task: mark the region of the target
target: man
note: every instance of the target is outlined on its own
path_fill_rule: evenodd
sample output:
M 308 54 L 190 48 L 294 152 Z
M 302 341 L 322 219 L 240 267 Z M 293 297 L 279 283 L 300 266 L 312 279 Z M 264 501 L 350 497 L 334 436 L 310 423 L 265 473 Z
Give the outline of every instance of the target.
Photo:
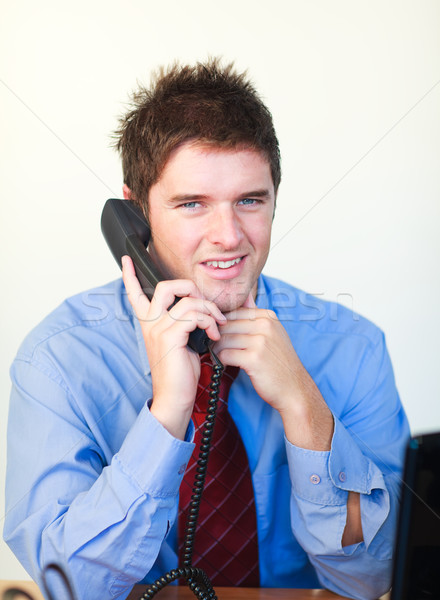
M 167 277 L 157 287 L 151 303 L 143 293 L 129 257 L 123 259 L 124 288 L 120 281 L 68 300 L 29 335 L 12 366 L 13 387 L 10 414 L 5 539 L 36 580 L 47 563 L 58 562 L 70 576 L 79 598 L 124 598 L 136 581 L 150 582 L 177 565 L 179 488 L 194 447 L 192 413 L 201 369 L 199 356 L 187 348 L 188 334 L 197 327 L 205 330 L 221 362 L 241 369 L 229 393 L 229 410 L 243 440 L 251 471 L 257 518 L 260 586 L 268 587 L 325 587 L 354 598 L 375 598 L 388 589 L 402 454 L 409 433 L 381 331 L 339 306 L 336 319 L 332 304 L 309 298 L 288 284 L 260 275 L 269 251 L 271 227 L 280 177 L 279 149 L 270 114 L 246 78 L 215 60 L 193 67 L 177 67 L 160 73 L 150 90 L 140 90 L 134 97 L 134 107 L 122 120 L 116 137 L 124 168 L 124 198 L 142 207 L 153 231 L 149 251 Z

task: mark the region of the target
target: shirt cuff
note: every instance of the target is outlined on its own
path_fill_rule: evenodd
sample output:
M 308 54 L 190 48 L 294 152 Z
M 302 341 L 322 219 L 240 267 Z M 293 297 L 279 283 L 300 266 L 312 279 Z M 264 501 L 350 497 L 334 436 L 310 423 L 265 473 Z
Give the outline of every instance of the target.
M 190 422 L 184 441 L 177 439 L 168 432 L 150 412 L 146 404 L 139 414 L 134 424 L 127 435 L 118 453 L 114 456 L 113 460 L 119 463 L 124 472 L 134 479 L 143 492 L 155 497 L 165 497 L 177 494 L 188 463 L 195 446 L 191 441 L 194 435 L 194 425 Z
M 340 421 L 334 416 L 334 430 L 331 451 L 316 451 L 304 449 L 293 445 L 286 439 L 287 454 L 292 484 L 296 494 L 305 499 L 320 504 L 329 504 L 338 505 L 346 502 L 346 492 L 353 491 L 363 494 L 370 494 L 373 488 L 386 489 L 383 477 L 379 470 L 362 452 Z
M 316 504 L 327 505 L 342 505 L 346 503 L 348 493 L 335 487 L 329 473 L 329 463 L 330 451 L 316 451 L 300 448 L 290 443 L 286 438 L 286 444 L 288 461 L 291 481 L 294 494 L 298 497 Z
M 309 502 L 323 506 L 346 506 L 348 491 L 354 491 L 361 494 L 361 509 L 364 539 L 367 549 L 388 515 L 390 507 L 389 496 L 383 475 L 377 465 L 362 453 L 359 446 L 338 419 L 334 418 L 335 426 L 331 451 L 316 451 L 304 449 L 293 445 L 286 439 L 287 456 L 293 492 L 296 497 Z
M 378 467 L 367 457 L 368 452 L 372 452 L 369 448 L 365 447 L 365 455 L 361 450 L 361 446 L 364 444 L 361 439 L 355 440 L 338 419 L 334 417 L 335 428 L 332 442 L 332 446 L 329 458 L 329 474 L 335 486 L 348 491 L 353 491 L 363 494 L 371 494 L 372 489 L 386 489 L 386 487 L 383 476 Z

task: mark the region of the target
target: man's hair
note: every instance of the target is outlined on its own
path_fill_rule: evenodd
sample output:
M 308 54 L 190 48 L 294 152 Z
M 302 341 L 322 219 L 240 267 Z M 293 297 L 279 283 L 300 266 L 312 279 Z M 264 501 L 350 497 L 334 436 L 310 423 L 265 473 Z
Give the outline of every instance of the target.
M 121 154 L 124 182 L 131 190 L 132 198 L 148 214 L 148 193 L 152 185 L 157 182 L 172 151 L 185 142 L 190 141 L 223 149 L 239 150 L 248 148 L 260 151 L 269 163 L 276 193 L 281 177 L 279 145 L 274 128 L 271 114 L 244 73 L 237 73 L 232 63 L 222 67 L 218 58 L 213 58 L 204 63 L 198 63 L 194 66 L 174 64 L 166 70 L 161 67 L 153 77 L 150 89 L 140 86 L 132 95 L 131 110 L 120 118 L 119 127 L 114 134 L 115 141 L 114 146 Z

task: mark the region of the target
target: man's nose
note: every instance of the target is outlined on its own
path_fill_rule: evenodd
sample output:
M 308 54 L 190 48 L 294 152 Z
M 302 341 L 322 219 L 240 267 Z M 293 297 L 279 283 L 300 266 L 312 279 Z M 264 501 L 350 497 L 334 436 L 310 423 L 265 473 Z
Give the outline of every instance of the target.
M 207 237 L 210 243 L 220 245 L 226 249 L 232 249 L 238 247 L 243 237 L 242 225 L 238 217 L 235 213 L 233 207 L 230 206 L 226 207 L 219 207 L 210 215 L 211 219 L 209 230 Z

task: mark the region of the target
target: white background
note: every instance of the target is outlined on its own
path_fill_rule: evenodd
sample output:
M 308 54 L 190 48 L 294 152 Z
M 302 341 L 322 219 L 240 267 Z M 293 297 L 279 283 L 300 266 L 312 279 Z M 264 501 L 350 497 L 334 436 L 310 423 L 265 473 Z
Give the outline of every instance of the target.
M 238 69 L 246 69 L 273 113 L 283 156 L 283 175 L 273 233 L 273 250 L 265 272 L 283 278 L 307 291 L 341 301 L 373 320 L 385 331 L 398 385 L 414 433 L 440 428 L 439 310 L 440 138 L 440 3 L 435 0 L 341 1 L 259 0 L 185 1 L 78 0 L 74 2 L 18 0 L 1 4 L 0 39 L 0 137 L 2 278 L 1 313 L 0 486 L 4 482 L 6 425 L 9 387 L 8 368 L 24 335 L 67 296 L 117 277 L 120 273 L 101 236 L 99 222 L 103 201 L 121 194 L 121 168 L 108 138 L 137 80 L 148 82 L 151 69 L 177 59 L 194 62 L 216 54 L 235 61 Z M 0 578 L 26 578 L 26 574 L 4 544 L 0 541 Z M 0 525 L 4 517 L 4 494 L 0 495 Z

